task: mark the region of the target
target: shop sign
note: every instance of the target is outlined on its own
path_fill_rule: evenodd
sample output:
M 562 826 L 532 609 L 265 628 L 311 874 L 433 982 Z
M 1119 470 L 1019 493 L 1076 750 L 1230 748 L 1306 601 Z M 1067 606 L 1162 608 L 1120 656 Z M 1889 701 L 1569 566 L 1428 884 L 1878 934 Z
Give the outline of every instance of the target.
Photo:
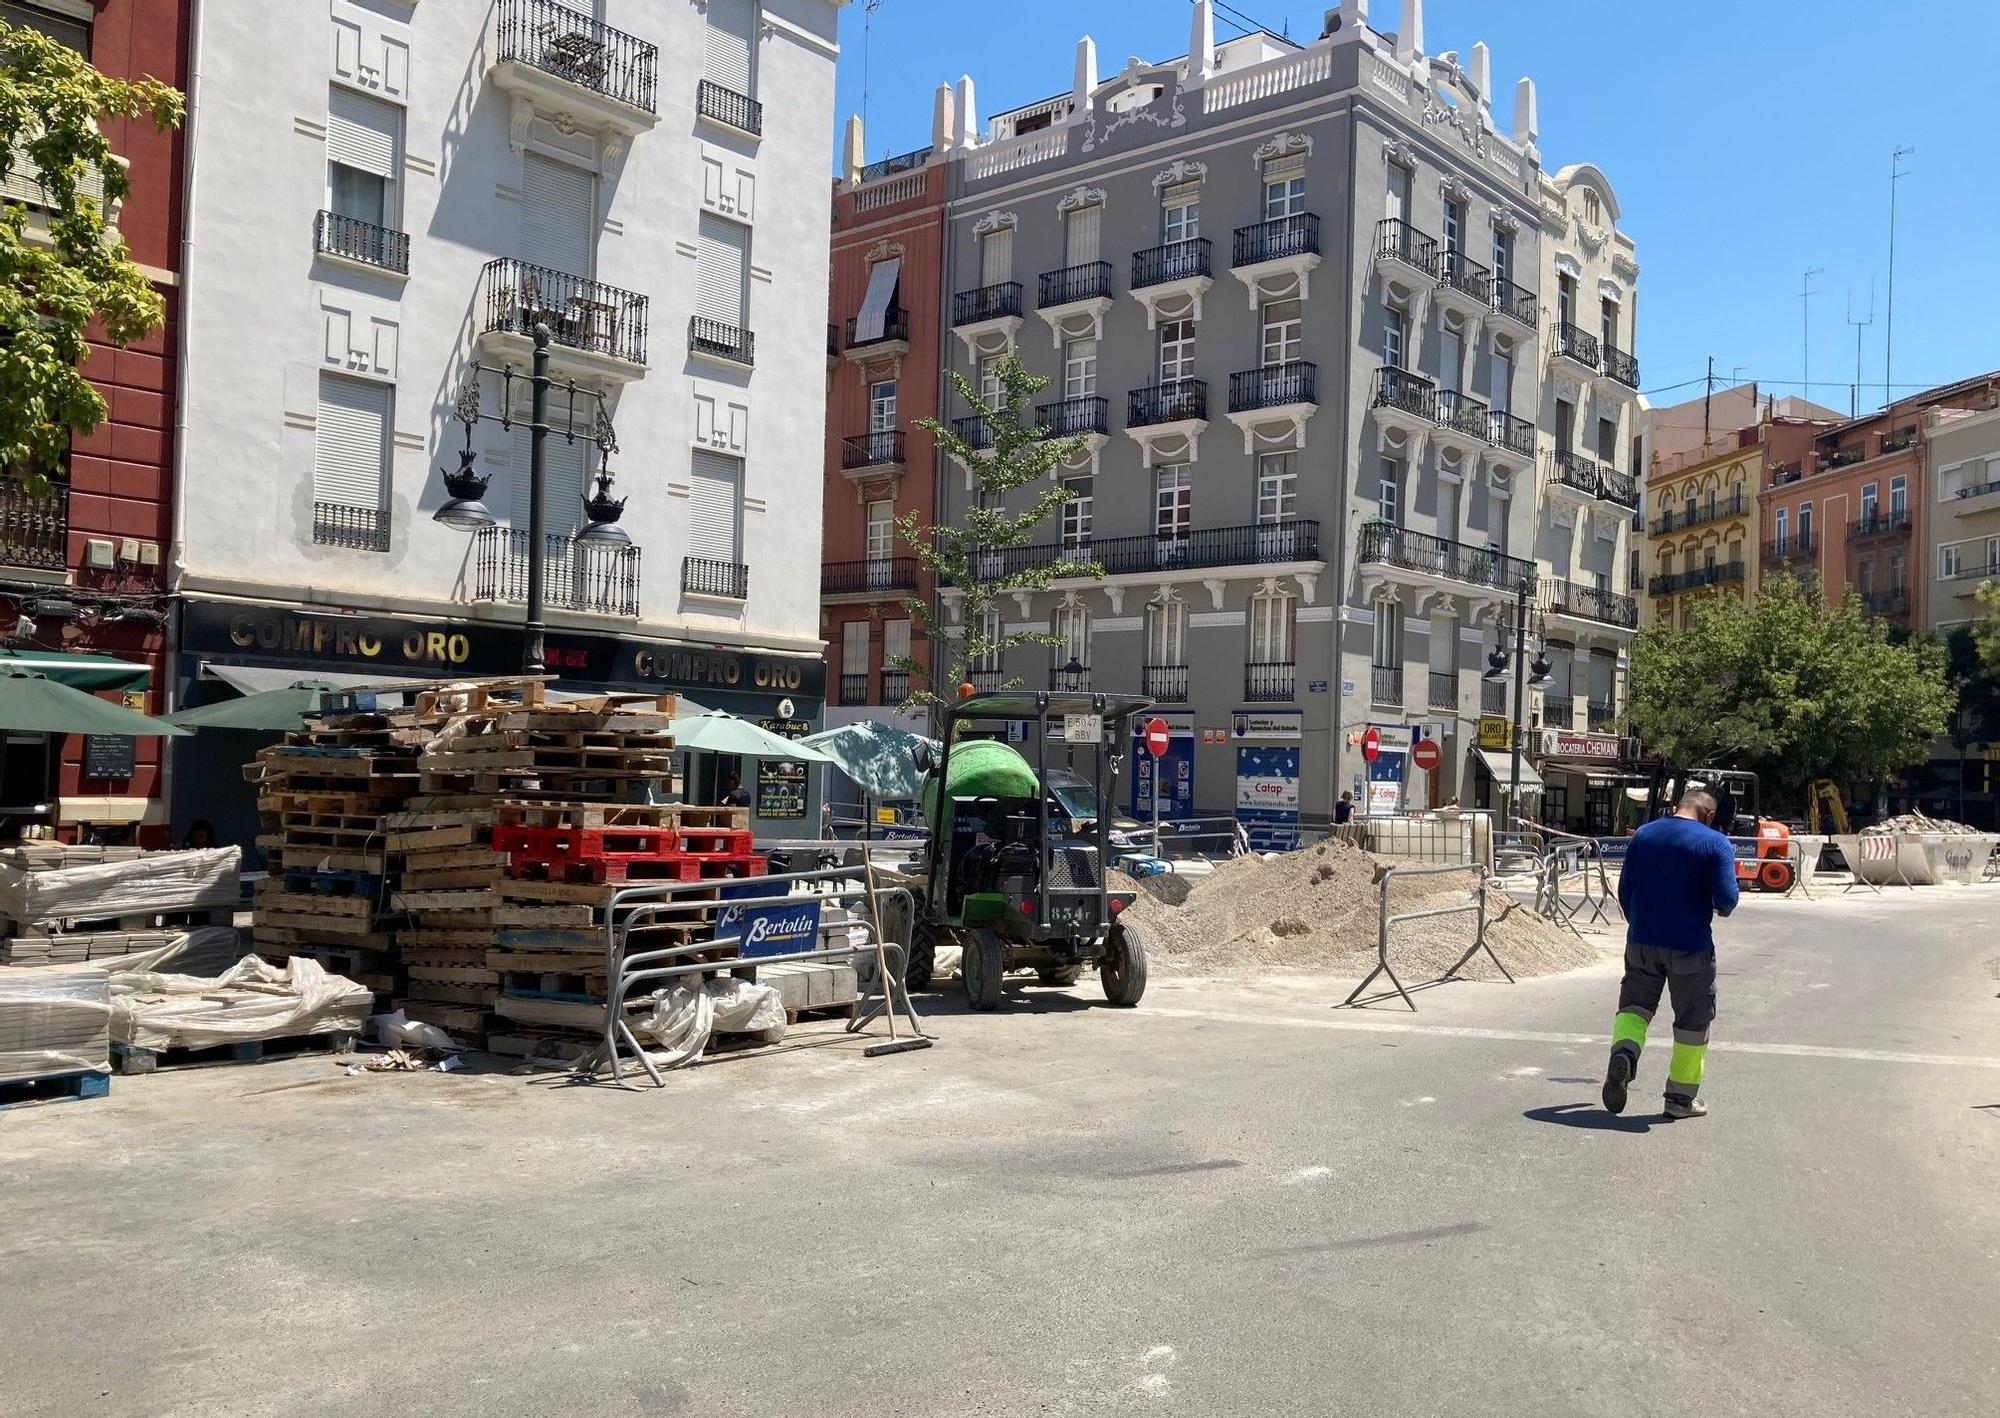
M 756 785 L 756 814 L 759 818 L 775 820 L 803 820 L 807 815 L 807 775 L 804 763 L 759 759 Z
M 1232 717 L 1232 735 L 1237 740 L 1252 739 L 1297 742 L 1302 740 L 1302 710 L 1237 710 Z
M 1541 757 L 1608 762 L 1618 762 L 1622 756 L 1622 740 L 1613 735 L 1590 734 L 1544 728 L 1541 732 L 1539 749 Z
M 1130 811 L 1135 818 L 1147 820 L 1153 811 L 1154 774 L 1158 773 L 1161 789 L 1159 809 L 1162 820 L 1182 820 L 1194 816 L 1194 762 L 1195 728 L 1192 714 L 1182 711 L 1165 711 L 1149 716 L 1163 721 L 1168 732 L 1167 751 L 1157 759 L 1143 748 L 1145 722 L 1133 722 L 1133 748 L 1128 760 L 1132 766 Z
M 1482 715 L 1478 721 L 1477 732 L 1477 746 L 1482 749 L 1493 750 L 1505 750 L 1511 748 L 1511 721 L 1505 717 L 1497 715 Z
M 822 658 L 780 656 L 722 648 L 619 640 L 609 680 L 686 690 L 698 698 L 701 689 L 802 696 L 815 699 L 824 693 L 826 664 Z
M 184 652 L 332 666 L 378 667 L 393 675 L 419 673 L 496 675 L 510 672 L 520 664 L 521 632 L 516 629 L 477 624 L 409 620 L 392 617 L 320 613 L 273 606 L 248 606 L 192 601 L 183 604 L 180 648 Z
M 750 959 L 799 954 L 814 950 L 819 933 L 822 903 L 816 897 L 803 897 L 794 902 L 758 907 L 726 905 L 718 915 L 714 929 L 715 939 L 734 937 L 740 939 L 739 956 Z M 766 894 L 767 887 L 747 888 L 753 894 Z M 736 894 L 739 888 L 728 888 L 728 894 Z
M 1297 849 L 1300 838 L 1300 749 L 1296 747 L 1238 747 L 1237 754 L 1236 818 L 1244 827 L 1254 850 L 1262 851 Z

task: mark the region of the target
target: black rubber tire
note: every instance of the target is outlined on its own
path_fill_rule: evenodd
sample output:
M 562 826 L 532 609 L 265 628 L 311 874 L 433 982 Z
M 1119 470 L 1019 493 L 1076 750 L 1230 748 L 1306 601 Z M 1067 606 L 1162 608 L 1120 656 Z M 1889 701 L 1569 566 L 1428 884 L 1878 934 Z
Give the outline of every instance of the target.
M 1114 1006 L 1128 1008 L 1138 1004 L 1145 990 L 1147 981 L 1147 956 L 1142 937 L 1136 929 L 1121 921 L 1113 926 L 1107 944 L 1107 953 L 1100 963 L 1099 976 L 1107 1000 Z
M 934 974 L 937 942 L 937 927 L 924 905 L 920 901 L 916 906 L 910 932 L 905 973 L 905 988 L 912 992 L 928 991 L 932 986 Z
M 961 974 L 970 1006 L 974 1011 L 989 1012 L 997 1009 L 1001 1001 L 1004 972 L 1005 946 L 999 935 L 990 929 L 980 928 L 967 933 L 964 942 L 961 967 Z
M 1071 964 L 1065 966 L 1043 967 L 1037 969 L 1037 978 L 1041 984 L 1064 987 L 1072 986 L 1077 983 L 1081 975 L 1082 964 Z

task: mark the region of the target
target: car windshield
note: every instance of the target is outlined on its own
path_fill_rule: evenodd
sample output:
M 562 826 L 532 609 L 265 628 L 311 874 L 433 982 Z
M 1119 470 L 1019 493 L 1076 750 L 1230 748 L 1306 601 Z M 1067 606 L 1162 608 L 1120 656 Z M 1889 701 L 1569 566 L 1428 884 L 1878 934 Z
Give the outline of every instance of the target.
M 1051 794 L 1073 821 L 1096 821 L 1100 811 L 1098 798 L 1094 786 L 1073 771 L 1059 769 L 1049 771 L 1045 780 Z

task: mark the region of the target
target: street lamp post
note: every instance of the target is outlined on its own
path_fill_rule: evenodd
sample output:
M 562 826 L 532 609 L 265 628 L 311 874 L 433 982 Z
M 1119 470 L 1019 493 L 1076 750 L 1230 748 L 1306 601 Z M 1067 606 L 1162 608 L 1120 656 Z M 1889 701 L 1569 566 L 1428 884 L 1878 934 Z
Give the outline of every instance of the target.
M 1512 669 L 1514 692 L 1510 736 L 1511 757 L 1507 807 L 1509 816 L 1519 815 L 1521 747 L 1524 726 L 1525 688 L 1547 684 L 1550 676 L 1550 666 L 1544 649 L 1538 649 L 1534 663 L 1524 666 L 1527 641 L 1527 604 L 1530 586 L 1525 577 L 1517 583 L 1513 627 Z M 1489 656 L 1485 680 L 1500 681 L 1509 674 L 1508 653 L 1503 641 Z
M 549 373 L 552 332 L 546 323 L 537 322 L 532 331 L 533 354 L 528 382 L 531 392 L 527 548 L 527 580 L 522 665 L 524 675 L 539 676 L 545 671 L 545 444 L 551 430 L 548 420 L 549 393 L 558 383 Z M 484 419 L 512 429 L 512 383 L 518 376 L 511 365 L 496 368 L 474 361 L 469 366 L 453 412 L 465 428 L 465 442 L 456 471 L 439 470 L 449 497 L 433 516 L 437 523 L 474 532 L 494 528 L 499 521 L 483 501 L 491 479 L 474 468 L 473 425 Z M 574 408 L 579 395 L 597 402 L 591 441 L 601 450 L 595 492 L 582 500 L 586 524 L 575 541 L 594 546 L 629 546 L 629 536 L 617 525 L 626 500 L 611 498 L 610 455 L 617 451 L 615 432 L 604 409 L 605 395 L 568 381 L 562 386 L 568 394 L 571 419 L 562 431 L 566 440 L 575 440 Z M 499 373 L 503 381 L 502 408 L 498 416 L 480 412 L 480 374 Z

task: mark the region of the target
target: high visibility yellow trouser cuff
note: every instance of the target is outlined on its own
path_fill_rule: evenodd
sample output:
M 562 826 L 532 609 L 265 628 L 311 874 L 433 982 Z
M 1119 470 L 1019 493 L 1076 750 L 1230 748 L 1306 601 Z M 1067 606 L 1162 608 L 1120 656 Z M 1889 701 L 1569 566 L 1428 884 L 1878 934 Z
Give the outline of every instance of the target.
M 1622 1045 L 1628 1045 L 1635 1054 L 1644 1048 L 1649 1021 L 1647 1016 L 1629 1011 L 1621 1011 L 1615 1016 L 1612 1034 L 1612 1046 L 1614 1051 Z
M 1676 1042 L 1673 1046 L 1667 1077 L 1669 1085 L 1677 1086 L 1691 1096 L 1699 1086 L 1703 1078 L 1707 1045 Z

